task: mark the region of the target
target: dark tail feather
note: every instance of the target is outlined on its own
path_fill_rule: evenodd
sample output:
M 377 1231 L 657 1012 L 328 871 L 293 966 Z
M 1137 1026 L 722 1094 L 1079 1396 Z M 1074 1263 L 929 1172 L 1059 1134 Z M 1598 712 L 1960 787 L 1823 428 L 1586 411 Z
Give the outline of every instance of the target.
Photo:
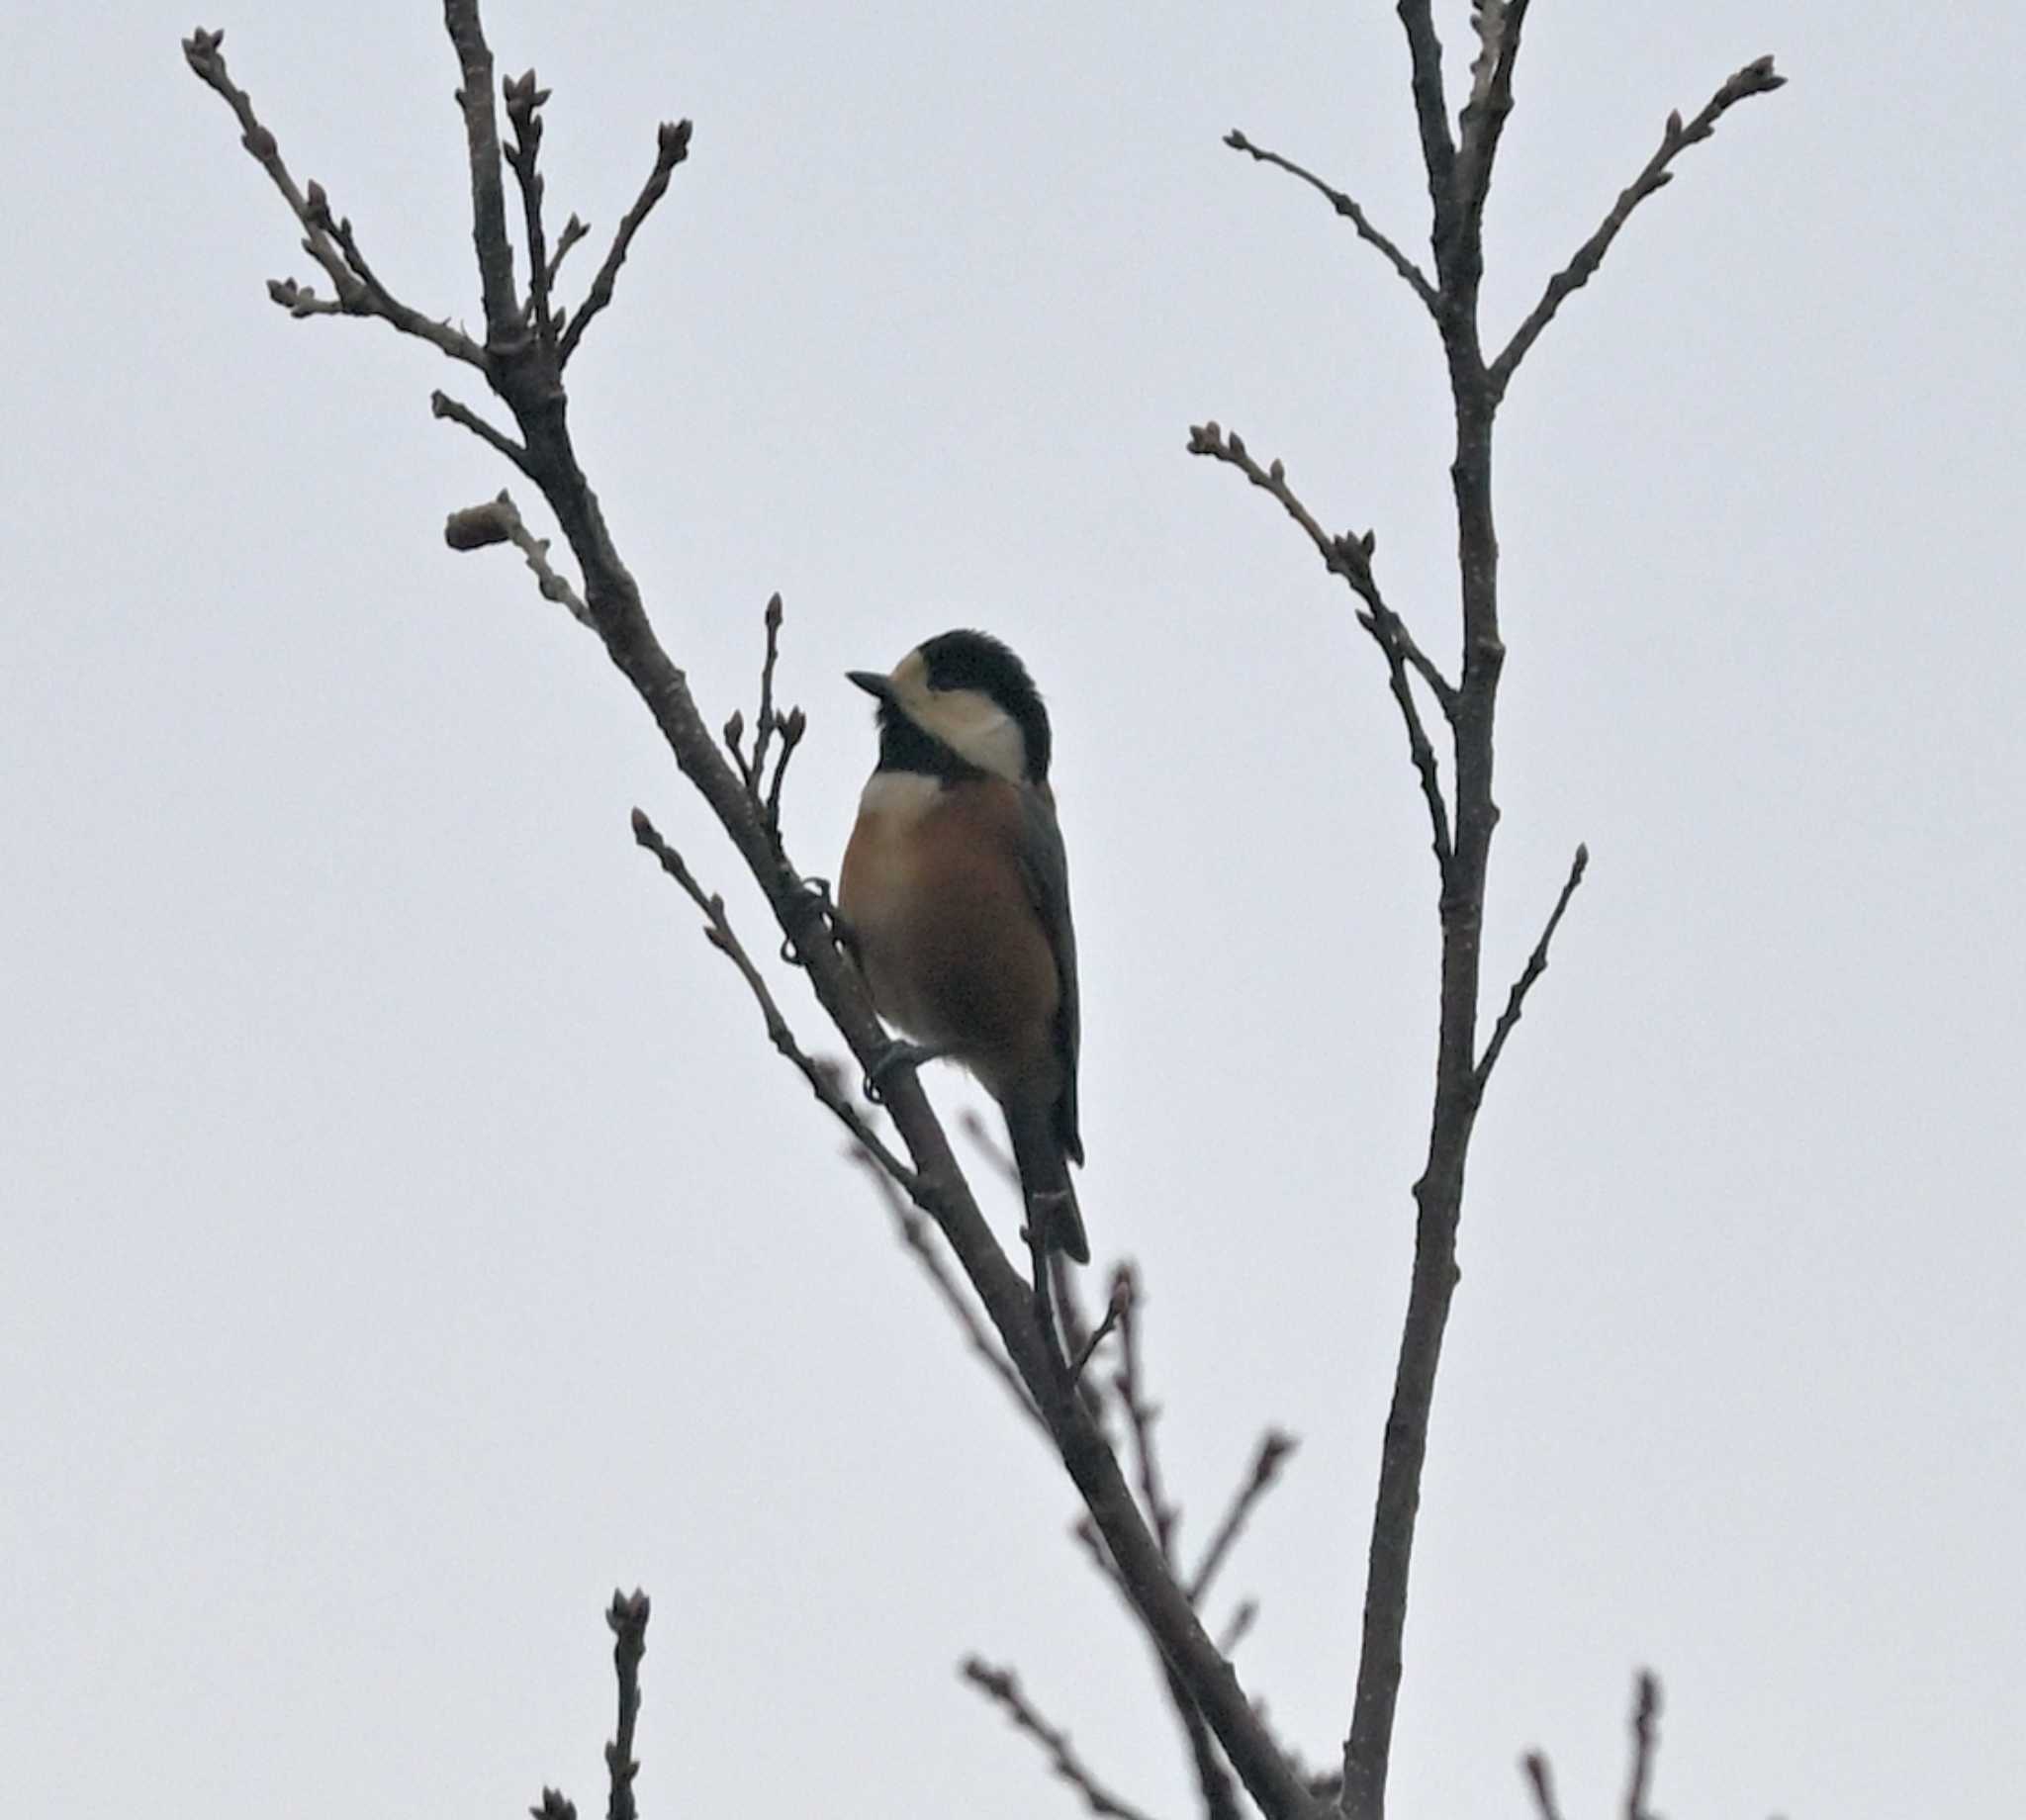
M 1047 1247 L 1060 1251 L 1079 1265 L 1090 1262 L 1089 1246 L 1053 1105 L 1007 1110 L 1008 1130 L 1030 1221 L 1039 1220 Z

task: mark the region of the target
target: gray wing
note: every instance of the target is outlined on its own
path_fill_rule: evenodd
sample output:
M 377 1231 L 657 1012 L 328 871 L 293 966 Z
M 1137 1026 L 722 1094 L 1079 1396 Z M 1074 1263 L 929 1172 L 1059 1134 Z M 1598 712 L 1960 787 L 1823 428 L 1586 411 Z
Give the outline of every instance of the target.
M 1084 1151 L 1078 1131 L 1077 1074 L 1080 1040 L 1080 1015 L 1074 932 L 1070 908 L 1065 851 L 1051 794 L 1028 784 L 1021 789 L 1024 811 L 1021 862 L 1030 894 L 1043 923 L 1058 966 L 1061 994 L 1055 1037 L 1063 1068 L 1063 1084 L 1055 1110 L 1063 1151 L 1080 1165 Z

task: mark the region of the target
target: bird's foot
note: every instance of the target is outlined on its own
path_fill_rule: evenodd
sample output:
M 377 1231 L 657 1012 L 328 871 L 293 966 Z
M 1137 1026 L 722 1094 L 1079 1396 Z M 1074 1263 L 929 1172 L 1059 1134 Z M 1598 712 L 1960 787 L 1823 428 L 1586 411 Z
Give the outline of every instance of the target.
M 949 1046 L 920 1045 L 895 1038 L 870 1067 L 862 1084 L 863 1095 L 874 1104 L 882 1103 L 882 1086 L 898 1070 L 918 1068 L 924 1062 L 944 1057 L 951 1052 Z
M 833 896 L 830 880 L 814 875 L 797 880 L 798 894 L 809 903 L 812 911 L 834 942 L 856 960 L 858 950 L 855 934 L 840 912 Z M 784 963 L 800 966 L 807 964 L 793 936 L 784 934 L 779 954 Z

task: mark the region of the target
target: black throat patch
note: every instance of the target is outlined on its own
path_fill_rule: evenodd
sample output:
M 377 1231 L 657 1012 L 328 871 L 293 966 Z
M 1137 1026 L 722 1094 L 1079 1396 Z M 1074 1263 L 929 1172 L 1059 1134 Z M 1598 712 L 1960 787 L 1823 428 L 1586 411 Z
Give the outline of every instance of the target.
M 883 772 L 909 773 L 931 775 L 947 783 L 980 778 L 987 774 L 943 742 L 928 733 L 890 702 L 882 702 L 878 710 L 879 746 L 877 769 Z

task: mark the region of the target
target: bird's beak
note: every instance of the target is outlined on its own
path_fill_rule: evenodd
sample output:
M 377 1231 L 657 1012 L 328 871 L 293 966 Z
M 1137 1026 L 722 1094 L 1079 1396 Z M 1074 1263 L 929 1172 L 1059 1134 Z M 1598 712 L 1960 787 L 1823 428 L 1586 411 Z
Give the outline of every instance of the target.
M 862 671 L 846 672 L 848 681 L 882 702 L 891 701 L 893 690 L 889 678 L 883 674 Z

